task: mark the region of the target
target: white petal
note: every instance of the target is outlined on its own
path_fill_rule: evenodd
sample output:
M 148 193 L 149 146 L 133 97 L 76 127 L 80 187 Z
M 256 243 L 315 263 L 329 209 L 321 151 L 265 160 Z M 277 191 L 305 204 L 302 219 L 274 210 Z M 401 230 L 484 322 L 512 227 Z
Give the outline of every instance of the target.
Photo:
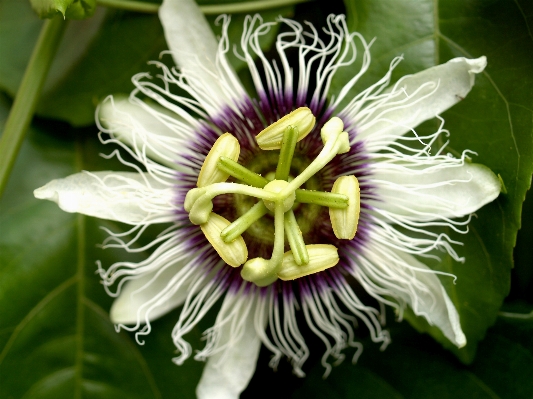
M 474 84 L 475 75 L 483 71 L 486 65 L 486 56 L 475 59 L 457 58 L 451 60 L 444 64 L 433 67 L 416 74 L 403 77 L 389 91 L 389 99 L 383 103 L 370 105 L 370 109 L 375 108 L 369 115 L 365 115 L 363 120 L 357 125 L 361 139 L 372 141 L 390 140 L 394 142 L 394 137 L 402 135 L 426 120 L 430 119 L 443 112 L 466 97 Z
M 466 338 L 461 327 L 458 313 L 436 274 L 443 274 L 450 278 L 454 276 L 441 272 L 435 272 L 406 252 L 391 246 L 386 242 L 381 241 L 371 233 L 371 243 L 357 260 L 357 266 L 353 272 L 354 277 L 359 281 L 368 293 L 384 303 L 396 307 L 401 319 L 403 313 L 403 309 L 407 304 L 416 315 L 423 317 L 431 324 L 440 329 L 446 338 L 459 347 L 466 345 Z
M 169 295 L 161 295 L 164 291 L 168 291 L 169 282 L 183 269 L 185 261 L 166 268 L 157 275 L 157 270 L 143 275 L 138 278 L 128 281 L 121 290 L 120 294 L 113 304 L 110 311 L 110 318 L 113 323 L 118 324 L 136 324 L 137 322 L 144 323 L 145 320 L 152 321 L 183 304 L 187 296 L 194 294 L 188 290 L 189 284 L 193 279 L 189 276 L 180 281 L 182 287 Z M 158 296 L 165 297 L 161 300 L 153 299 Z
M 239 309 L 233 320 L 229 320 L 218 329 L 220 343 L 224 345 L 223 349 L 210 356 L 206 364 L 196 392 L 199 399 L 237 399 L 248 384 L 254 373 L 261 345 L 258 333 L 256 331 L 254 316 L 257 310 L 257 303 L 251 307 L 237 305 Z M 252 299 L 247 295 L 240 292 L 241 297 L 236 297 L 229 293 L 225 296 L 223 307 L 227 307 L 227 302 L 248 301 Z M 240 324 L 241 328 L 237 337 L 235 322 Z
M 62 179 L 53 180 L 42 187 L 35 190 L 34 194 L 37 199 L 46 199 L 56 202 L 62 210 L 72 213 L 76 212 L 104 219 L 114 220 L 129 224 L 156 223 L 168 222 L 174 220 L 173 211 L 176 207 L 173 203 L 174 195 L 171 185 L 167 186 L 148 175 L 129 172 L 106 172 L 84 172 L 72 175 Z
M 395 251 L 397 255 L 401 258 L 409 265 L 423 271 L 415 271 L 416 279 L 424 285 L 424 289 L 420 289 L 420 286 L 412 285 L 410 288 L 415 291 L 415 296 L 409 296 L 405 295 L 404 298 L 416 315 L 426 318 L 430 325 L 434 325 L 440 329 L 446 338 L 460 348 L 466 345 L 466 338 L 462 330 L 458 313 L 454 305 L 440 281 L 438 277 L 432 272 L 424 272 L 424 270 L 429 271 L 431 270 L 412 256 L 403 252 Z M 412 301 L 415 297 L 416 302 Z
M 221 87 L 220 73 L 217 62 L 218 43 L 207 21 L 195 2 L 191 0 L 165 0 L 159 10 L 159 16 L 163 26 L 166 40 L 175 62 L 187 80 L 189 85 L 196 91 L 196 100 L 208 96 L 212 96 L 218 99 L 225 99 L 226 97 Z
M 177 168 L 176 161 L 179 157 L 178 152 L 183 143 L 179 138 L 179 134 L 175 128 L 171 127 L 170 118 L 177 120 L 177 115 L 169 115 L 170 111 L 154 103 L 149 105 L 140 101 L 136 104 L 131 102 L 127 97 L 117 96 L 113 98 L 110 97 L 100 104 L 98 111 L 98 118 L 104 132 L 112 134 L 118 139 L 138 151 L 145 151 L 150 158 L 173 168 Z
M 167 43 L 176 63 L 180 68 L 193 70 L 197 68 L 201 65 L 207 70 L 214 68 L 218 47 L 218 43 L 212 30 L 204 16 L 194 1 L 188 0 L 164 0 L 159 10 L 159 17 L 163 26 Z
M 414 168 L 402 167 L 395 168 L 391 166 L 381 165 L 377 167 L 373 177 L 373 183 L 376 187 L 376 192 L 381 200 L 374 205 L 382 210 L 403 216 L 412 216 L 414 220 L 425 221 L 434 220 L 440 217 L 452 218 L 471 214 L 486 204 L 492 201 L 499 195 L 501 187 L 500 180 L 490 169 L 483 165 L 466 162 L 462 165 L 451 165 L 447 167 L 418 169 Z

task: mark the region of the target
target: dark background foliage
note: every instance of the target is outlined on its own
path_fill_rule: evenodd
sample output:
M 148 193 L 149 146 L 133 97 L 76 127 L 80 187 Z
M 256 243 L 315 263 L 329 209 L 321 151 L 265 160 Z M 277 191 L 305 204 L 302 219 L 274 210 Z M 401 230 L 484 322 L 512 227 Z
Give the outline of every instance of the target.
M 533 398 L 533 318 L 515 316 L 533 310 L 532 228 L 533 204 L 529 198 L 520 212 L 531 179 L 533 147 L 533 4 L 527 0 L 350 0 L 330 2 L 315 1 L 265 12 L 265 19 L 281 14 L 322 25 L 328 12 L 347 12 L 350 29 L 360 31 L 367 40 L 378 38 L 372 48 L 372 66 L 356 90 L 381 77 L 394 56 L 403 54 L 405 59 L 395 71 L 395 78 L 459 57 L 487 56 L 489 64 L 466 99 L 443 115 L 451 135 L 450 150 L 476 149 L 475 161 L 488 165 L 501 176 L 507 190 L 495 202 L 480 210 L 458 252 L 468 260 L 460 265 L 447 258 L 435 266 L 458 275 L 458 284 L 446 286 L 458 309 L 469 343 L 465 349 L 449 351 L 448 342 L 421 320 L 408 315 L 409 322 L 396 323 L 391 313 L 389 327 L 393 342 L 384 353 L 369 340 L 362 328 L 358 333 L 366 348 L 356 365 L 350 364 L 351 352 L 325 381 L 321 364 L 322 342 L 309 338 L 312 355 L 306 365 L 307 379 L 297 379 L 284 361 L 276 372 L 268 368 L 269 352 L 262 349 L 256 374 L 242 397 L 270 394 L 280 397 L 311 398 L 333 397 L 384 398 Z M 92 18 L 70 23 L 37 108 L 37 113 L 0 203 L 0 398 L 192 398 L 204 364 L 189 359 L 181 368 L 170 363 L 175 350 L 169 336 L 177 316 L 175 311 L 155 322 L 144 346 L 137 345 L 131 334 L 115 332 L 107 314 L 111 301 L 104 292 L 95 273 L 97 259 L 108 265 L 127 256 L 122 252 L 97 248 L 105 237 L 101 225 L 119 231 L 123 225 L 65 213 L 54 204 L 33 199 L 32 191 L 50 180 L 83 170 L 104 170 L 121 168 L 116 162 L 104 160 L 97 154 L 112 152 L 98 143 L 93 118 L 95 105 L 108 94 L 131 91 L 130 76 L 147 68 L 146 63 L 166 48 L 157 16 L 100 8 Z M 0 127 L 5 119 L 42 23 L 24 0 L 0 0 Z M 214 311 L 188 337 L 195 347 L 202 347 L 201 332 L 213 323 Z M 234 15 L 230 36 L 238 42 L 243 15 Z M 346 69 L 334 80 L 332 93 L 353 75 Z M 434 129 L 433 121 L 420 128 Z M 518 227 L 518 243 L 513 252 Z

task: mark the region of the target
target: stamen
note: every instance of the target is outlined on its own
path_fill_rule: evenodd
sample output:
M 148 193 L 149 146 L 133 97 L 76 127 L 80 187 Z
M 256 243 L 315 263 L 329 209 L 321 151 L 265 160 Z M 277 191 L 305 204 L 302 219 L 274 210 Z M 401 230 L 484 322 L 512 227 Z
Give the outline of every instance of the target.
M 318 156 L 296 177 L 290 177 L 292 160 L 297 142 L 310 132 L 314 126 L 315 118 L 308 108 L 299 108 L 263 130 L 256 138 L 261 148 L 269 150 L 280 149 L 276 171 L 265 171 L 267 178 L 251 171 L 237 162 L 240 148 L 239 144 L 231 134 L 225 133 L 215 143 L 202 166 L 197 188 L 190 190 L 186 195 L 184 206 L 192 223 L 200 225 L 203 232 L 223 260 L 231 266 L 236 267 L 244 263 L 241 273 L 242 278 L 261 287 L 269 285 L 278 279 L 291 280 L 324 270 L 337 264 L 339 260 L 336 246 L 323 244 L 306 245 L 294 213 L 295 201 L 328 207 L 334 234 L 341 239 L 352 239 L 356 233 L 359 215 L 359 186 L 355 176 L 344 176 L 336 180 L 331 193 L 300 189 L 303 184 L 319 171 L 337 155 L 350 151 L 348 132 L 343 131 L 343 121 L 335 116 L 321 128 L 321 135 L 324 145 Z M 241 235 L 257 221 L 269 212 L 274 213 L 274 242 L 271 259 L 258 258 L 247 260 L 248 254 L 246 244 Z M 222 194 L 238 194 L 255 198 L 260 200 L 246 212 L 232 223 L 213 212 L 213 197 Z M 229 175 L 246 184 L 225 183 Z M 284 254 L 285 234 L 291 250 Z
M 201 168 L 197 182 L 197 187 L 204 187 L 217 182 L 225 182 L 229 176 L 229 174 L 217 168 L 218 160 L 223 156 L 235 161 L 238 160 L 240 152 L 240 146 L 238 141 L 234 136 L 229 133 L 225 133 L 218 138 L 209 152 Z
M 289 176 L 290 172 L 291 164 L 295 149 L 298 137 L 298 128 L 294 126 L 289 126 L 284 130 L 283 140 L 281 146 L 280 155 L 278 161 L 275 177 L 276 180 L 287 180 Z
M 316 191 L 312 191 L 303 189 L 296 189 L 295 192 L 296 202 L 303 203 L 313 204 L 331 208 L 342 209 L 347 208 L 349 200 L 347 195 L 340 193 L 332 193 Z
M 280 149 L 286 128 L 290 126 L 297 127 L 298 129 L 298 137 L 297 141 L 299 141 L 306 137 L 312 130 L 315 124 L 316 119 L 309 108 L 305 107 L 300 107 L 269 126 L 259 133 L 256 137 L 256 142 L 262 150 L 271 150 Z
M 221 239 L 221 232 L 229 226 L 230 222 L 223 217 L 215 213 L 211 213 L 207 222 L 200 226 L 203 233 L 222 259 L 230 266 L 237 267 L 247 261 L 248 253 L 245 241 L 241 236 L 236 237 L 232 242 L 228 243 Z
M 254 222 L 258 220 L 268 212 L 268 210 L 263 201 L 260 201 L 253 206 L 253 207 L 232 223 L 221 232 L 221 236 L 225 243 L 230 243 L 238 237 L 251 226 Z
M 293 211 L 289 209 L 289 211 L 285 213 L 284 218 L 285 231 L 289 245 L 294 256 L 294 259 L 297 265 L 308 264 L 309 262 L 309 257 L 303 237 L 300 229 L 298 225 Z
M 263 188 L 268 182 L 268 180 L 261 176 L 249 170 L 245 167 L 230 159 L 225 156 L 220 157 L 217 165 L 219 169 L 230 175 L 235 178 L 245 183 L 254 187 Z
M 334 266 L 339 262 L 338 252 L 335 246 L 328 244 L 316 244 L 314 245 L 307 245 L 306 248 L 309 255 L 309 262 L 304 265 L 300 265 L 297 263 L 293 252 L 289 251 L 284 254 L 281 268 L 277 276 L 282 280 L 286 281 L 295 279 L 322 271 Z
M 341 193 L 345 195 L 349 198 L 349 202 L 347 208 L 343 209 L 336 209 L 330 208 L 329 213 L 331 222 L 335 236 L 340 239 L 353 239 L 356 233 L 360 211 L 360 189 L 358 181 L 356 177 L 352 175 L 350 176 L 343 176 L 337 179 L 333 185 L 332 192 L 337 193 Z

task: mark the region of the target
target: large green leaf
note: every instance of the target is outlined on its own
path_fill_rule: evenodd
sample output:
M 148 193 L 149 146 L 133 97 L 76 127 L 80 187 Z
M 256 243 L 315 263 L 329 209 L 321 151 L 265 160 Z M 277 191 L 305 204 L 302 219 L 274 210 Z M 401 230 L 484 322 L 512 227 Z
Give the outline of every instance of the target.
M 533 39 L 531 32 L 532 3 L 524 1 L 425 0 L 397 1 L 346 0 L 350 29 L 360 31 L 367 39 L 378 38 L 372 48 L 372 66 L 353 93 L 377 80 L 388 70 L 391 58 L 403 54 L 405 59 L 395 71 L 394 80 L 405 74 L 414 73 L 456 57 L 478 57 L 484 54 L 489 59 L 486 71 L 476 77 L 476 85 L 466 99 L 442 115 L 451 133 L 449 151 L 459 155 L 465 148 L 477 152 L 474 161 L 488 166 L 502 177 L 506 190 L 497 200 L 481 209 L 470 225 L 470 233 L 465 236 L 449 235 L 465 244 L 457 252 L 466 258 L 466 264 L 460 264 L 447 257 L 433 267 L 455 274 L 458 278 L 456 285 L 451 284 L 450 279 L 442 279 L 459 311 L 462 325 L 468 340 L 468 346 L 458 351 L 434 328 L 430 328 L 424 320 L 408 313 L 407 318 L 422 331 L 428 331 L 467 362 L 472 360 L 478 342 L 495 319 L 496 314 L 509 290 L 512 253 L 520 223 L 521 207 L 530 184 L 533 167 L 533 129 L 532 116 L 533 94 Z M 334 81 L 334 88 L 338 89 L 353 75 L 353 71 L 342 69 Z
M 324 370 L 319 363 L 313 368 L 303 385 L 290 394 L 292 398 L 316 398 L 331 397 L 340 398 L 379 399 L 383 398 L 400 399 L 404 398 L 415 399 L 473 399 L 525 399 L 533 397 L 533 382 L 531 378 L 533 371 L 533 321 L 522 322 L 499 320 L 495 327 L 490 329 L 484 342 L 480 344 L 476 361 L 469 366 L 464 366 L 428 338 L 414 338 L 411 329 L 405 326 L 392 326 L 393 344 L 382 353 L 370 342 L 365 342 L 365 350 L 357 365 L 353 365 L 347 360 L 333 370 L 330 376 L 320 384 L 313 382 L 322 377 Z
M 0 309 L 0 398 L 131 398 L 194 397 L 194 391 L 203 364 L 191 361 L 180 369 L 171 362 L 174 350 L 170 337 L 175 314 L 154 323 L 155 333 L 148 338 L 144 347 L 139 346 L 124 332 L 117 334 L 107 315 L 111 301 L 102 288 L 96 275 L 96 259 L 107 265 L 119 260 L 144 258 L 146 254 L 129 256 L 122 251 L 102 250 L 96 247 L 106 236 L 100 225 L 119 232 L 122 227 L 112 223 L 63 212 L 55 204 L 34 199 L 31 191 L 54 178 L 63 177 L 80 169 L 98 169 L 102 161 L 97 159 L 100 149 L 95 145 L 96 137 L 84 140 L 85 132 L 71 129 L 63 124 L 54 124 L 48 127 L 32 128 L 20 154 L 5 195 L 0 203 Z M 6 113 L 5 99 L 1 98 L 0 111 L 0 126 Z M 200 338 L 195 331 L 191 336 L 193 340 Z M 107 167 L 114 168 L 114 164 L 106 162 Z
M 64 37 L 53 63 L 36 112 L 40 116 L 66 121 L 76 126 L 90 125 L 94 123 L 94 114 L 97 104 L 110 94 L 129 93 L 134 87 L 130 80 L 134 74 L 149 71 L 147 63 L 152 60 L 158 60 L 161 52 L 167 49 L 160 22 L 156 15 L 120 11 L 98 7 L 94 17 L 81 21 L 69 21 Z M 16 92 L 33 47 L 36 41 L 42 22 L 33 11 L 27 1 L 13 0 L 2 0 L 0 6 L 0 88 L 13 96 Z M 239 43 L 245 15 L 236 13 L 233 17 L 228 34 L 232 43 Z M 290 16 L 294 7 L 288 6 L 264 11 L 262 15 L 265 20 L 274 20 L 278 15 Z M 237 69 L 245 65 L 230 51 L 229 58 Z M 276 34 L 275 28 L 264 39 L 264 46 L 271 44 Z M 220 32 L 220 26 L 215 23 L 216 17 L 212 16 L 208 19 L 216 32 Z M 163 61 L 171 63 L 170 55 L 163 57 Z
M 65 176 L 83 169 L 114 169 L 118 165 L 97 159 L 96 128 L 72 129 L 64 124 L 40 120 L 32 129 L 23 148 L 0 208 L 0 398 L 80 397 L 101 398 L 192 398 L 203 364 L 189 360 L 181 368 L 170 363 L 175 351 L 170 336 L 177 313 L 170 314 L 153 323 L 153 330 L 142 347 L 135 343 L 132 334 L 116 333 L 105 315 L 111 303 L 94 275 L 97 258 L 107 265 L 125 257 L 124 251 L 102 251 L 94 245 L 106 237 L 97 226 L 104 225 L 118 231 L 124 227 L 115 224 L 63 213 L 54 204 L 35 200 L 31 191 L 52 179 Z M 362 31 L 367 38 L 379 37 L 372 49 L 373 65 L 361 88 L 381 77 L 393 56 L 402 53 L 406 56 L 394 77 L 414 72 L 468 51 L 473 56 L 488 55 L 489 67 L 468 98 L 444 115 L 452 135 L 452 149 L 472 148 L 480 154 L 475 160 L 489 165 L 503 177 L 508 191 L 494 204 L 480 211 L 460 253 L 468 258 L 463 266 L 446 259 L 440 266 L 459 275 L 458 285 L 448 287 L 459 309 L 470 343 L 461 359 L 470 359 L 476 342 L 491 324 L 508 289 L 511 250 L 520 218 L 520 205 L 531 175 L 531 53 L 531 30 L 527 24 L 533 14 L 526 1 L 356 1 L 347 3 L 353 28 Z M 391 324 L 392 345 L 382 353 L 374 343 L 363 341 L 366 348 L 357 366 L 351 365 L 348 358 L 324 380 L 320 358 L 325 348 L 312 334 L 305 334 L 312 356 L 306 365 L 307 379 L 293 377 L 288 364 L 282 360 L 277 373 L 267 368 L 271 354 L 263 348 L 257 373 L 243 397 L 271 396 L 320 398 L 325 397 L 393 398 L 462 397 L 529 399 L 533 394 L 528 378 L 532 371 L 531 323 L 502 321 L 489 330 L 474 362 L 468 366 L 462 365 L 428 337 L 422 337 L 406 325 Z M 63 66 L 54 68 L 47 88 L 48 116 L 80 124 L 91 123 L 95 101 L 114 90 L 129 92 L 131 74 L 146 70 L 145 61 L 157 53 L 156 44 L 148 48 L 136 47 L 129 37 L 132 28 L 123 27 L 122 18 L 153 18 L 125 13 L 107 13 L 100 11 L 78 31 L 81 51 L 71 51 L 58 58 Z M 14 94 L 40 26 L 34 15 L 18 13 L 17 7 L 28 7 L 26 1 L 0 0 L 0 88 Z M 96 51 L 100 26 L 113 24 L 101 29 L 116 33 L 115 47 L 128 42 L 132 65 L 119 60 L 116 67 L 127 70 L 122 74 Z M 295 17 L 301 20 L 310 16 L 319 19 L 340 5 L 333 2 L 311 2 L 296 8 Z M 531 266 L 523 254 L 520 269 L 525 281 L 524 292 L 530 285 Z M 156 19 L 145 25 L 147 37 L 160 38 L 160 29 Z M 212 314 L 189 339 L 198 346 L 199 332 L 212 324 Z M 8 105 L 0 98 L 0 127 Z M 138 30 L 132 35 L 146 45 Z M 334 84 L 343 86 L 341 77 Z

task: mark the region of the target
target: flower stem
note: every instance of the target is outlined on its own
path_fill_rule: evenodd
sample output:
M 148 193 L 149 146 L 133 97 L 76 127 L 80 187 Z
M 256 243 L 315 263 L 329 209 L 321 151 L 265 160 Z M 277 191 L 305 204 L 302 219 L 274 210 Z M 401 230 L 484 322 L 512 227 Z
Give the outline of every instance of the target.
M 309 263 L 309 255 L 300 229 L 298 225 L 293 211 L 290 210 L 284 214 L 284 220 L 285 232 L 287 236 L 287 239 L 297 265 L 304 265 Z
M 221 156 L 217 164 L 217 166 L 220 170 L 241 181 L 251 186 L 259 188 L 263 188 L 268 182 L 268 180 L 261 176 L 249 170 L 245 167 L 239 164 L 231 159 L 227 157 Z
M 261 1 L 252 1 L 236 3 L 229 3 L 217 5 L 204 5 L 199 7 L 202 12 L 207 15 L 215 15 L 229 13 L 249 13 L 278 7 L 287 6 L 309 1 L 311 0 L 265 0 Z M 161 4 L 149 3 L 127 0 L 97 0 L 97 4 L 103 6 L 132 11 L 146 13 L 157 13 Z
M 5 187 L 33 115 L 44 83 L 53 59 L 59 45 L 66 23 L 59 15 L 58 16 L 45 21 L 17 92 L 10 112 L 5 124 L 3 134 L 0 140 L 0 197 Z
M 326 192 L 305 190 L 303 189 L 297 189 L 295 192 L 295 200 L 300 203 L 306 203 L 318 205 L 331 208 L 340 209 L 344 209 L 348 207 L 348 196 L 342 194 Z
M 295 149 L 298 137 L 298 128 L 294 126 L 289 126 L 285 129 L 282 142 L 277 166 L 275 174 L 275 180 L 287 180 L 289 176 L 291 164 Z
M 225 243 L 230 243 L 238 237 L 245 231 L 256 221 L 266 214 L 268 210 L 263 201 L 258 201 L 253 207 L 232 223 L 221 232 L 221 237 Z

